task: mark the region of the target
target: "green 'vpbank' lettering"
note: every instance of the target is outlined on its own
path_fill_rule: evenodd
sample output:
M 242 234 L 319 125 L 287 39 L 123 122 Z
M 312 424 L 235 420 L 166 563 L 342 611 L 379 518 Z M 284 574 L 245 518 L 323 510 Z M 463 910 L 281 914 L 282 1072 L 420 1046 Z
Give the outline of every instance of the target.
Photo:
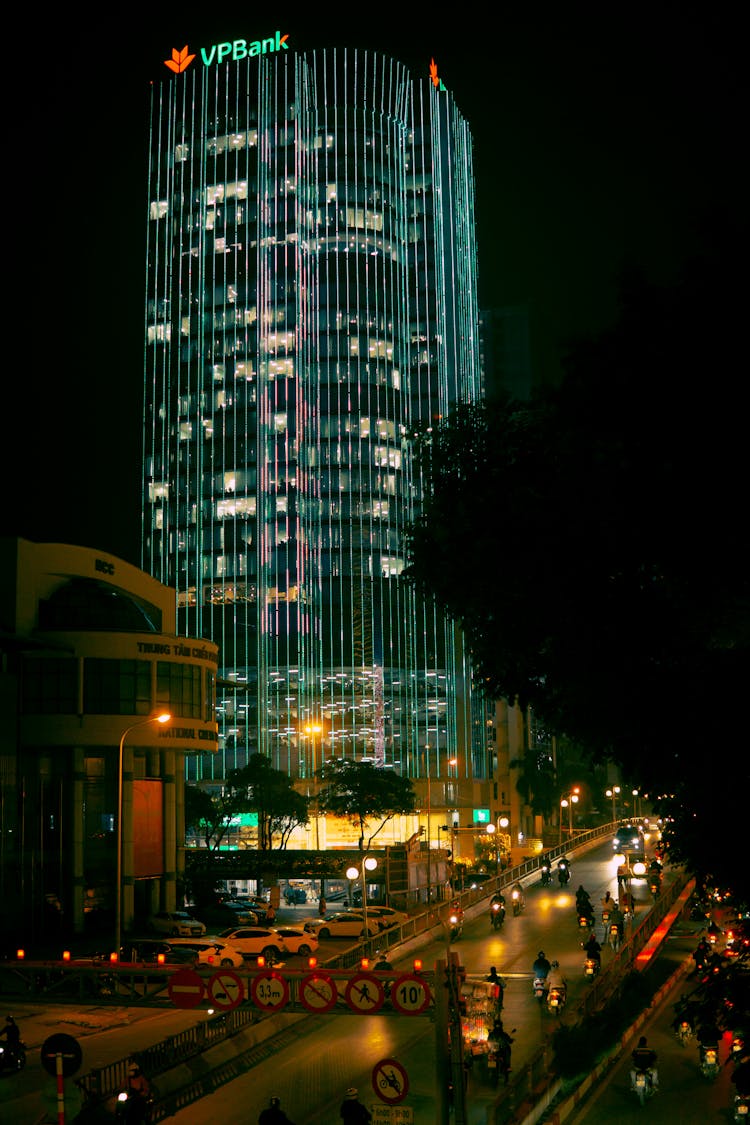
M 283 35 L 278 29 L 273 37 L 257 41 L 248 42 L 242 39 L 216 44 L 208 48 L 200 48 L 201 57 L 205 66 L 209 66 L 215 63 L 219 64 L 227 59 L 235 61 L 289 49 L 287 41 L 289 37 L 288 33 Z

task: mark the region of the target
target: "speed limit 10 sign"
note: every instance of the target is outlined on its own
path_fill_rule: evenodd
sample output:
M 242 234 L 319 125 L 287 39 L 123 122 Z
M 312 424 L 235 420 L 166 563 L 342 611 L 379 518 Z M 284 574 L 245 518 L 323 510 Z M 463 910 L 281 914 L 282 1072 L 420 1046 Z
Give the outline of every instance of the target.
M 391 989 L 391 1003 L 396 1010 L 405 1015 L 418 1015 L 424 1012 L 431 1002 L 431 994 L 427 982 L 417 974 L 404 974 L 395 980 Z

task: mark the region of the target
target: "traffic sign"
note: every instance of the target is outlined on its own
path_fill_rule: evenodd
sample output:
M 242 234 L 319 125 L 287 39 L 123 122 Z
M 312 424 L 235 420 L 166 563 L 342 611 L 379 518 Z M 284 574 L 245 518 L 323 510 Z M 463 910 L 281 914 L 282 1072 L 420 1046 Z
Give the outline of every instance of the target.
M 234 971 L 225 969 L 214 973 L 209 979 L 207 988 L 209 1001 L 216 1007 L 222 1010 L 232 1010 L 240 1005 L 244 998 L 244 990 L 242 980 Z
M 79 1070 L 82 1060 L 82 1050 L 77 1040 L 69 1035 L 62 1033 L 57 1033 L 48 1037 L 44 1042 L 41 1049 L 41 1062 L 44 1069 L 53 1077 L 58 1076 L 57 1065 L 57 1055 L 61 1056 L 61 1074 L 63 1078 L 71 1077 Z
M 409 1080 L 405 1069 L 396 1059 L 386 1058 L 376 1064 L 372 1072 L 372 1085 L 377 1096 L 384 1102 L 394 1104 L 401 1102 L 407 1096 L 409 1089 Z
M 431 995 L 427 982 L 417 974 L 407 973 L 397 978 L 393 983 L 391 989 L 391 1003 L 395 1009 L 405 1015 L 420 1015 L 430 1005 Z
M 372 974 L 359 972 L 353 977 L 346 986 L 345 998 L 347 1005 L 355 1012 L 362 1014 L 368 1014 L 378 1011 L 383 1005 L 385 997 L 384 988 L 380 980 Z
M 333 981 L 327 974 L 313 973 L 301 979 L 299 991 L 299 1000 L 308 1011 L 316 1013 L 324 1013 L 330 1011 L 336 1004 L 338 997 L 338 991 Z
M 258 975 L 252 980 L 251 989 L 253 1002 L 259 1007 L 267 1011 L 276 1011 L 282 1009 L 289 1001 L 289 987 L 285 978 L 278 973 L 270 971 Z
M 171 975 L 168 985 L 168 994 L 175 1007 L 189 1009 L 197 1007 L 205 997 L 205 987 L 204 982 L 198 973 L 190 969 L 181 969 Z

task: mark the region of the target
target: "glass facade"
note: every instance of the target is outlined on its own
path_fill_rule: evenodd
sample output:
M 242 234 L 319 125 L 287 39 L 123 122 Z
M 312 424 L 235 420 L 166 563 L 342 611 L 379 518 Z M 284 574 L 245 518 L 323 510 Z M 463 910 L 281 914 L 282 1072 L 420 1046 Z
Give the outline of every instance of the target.
M 476 401 L 481 394 L 471 133 L 449 94 L 378 53 L 339 49 L 267 55 L 211 66 L 196 64 L 152 87 L 145 360 L 143 568 L 177 591 L 179 632 L 210 638 L 219 645 L 219 753 L 188 758 L 190 780 L 215 780 L 259 750 L 292 776 L 307 777 L 328 757 L 366 758 L 413 777 L 486 777 L 481 710 L 472 698 L 470 669 L 453 624 L 417 598 L 403 579 L 405 525 L 418 513 L 422 486 L 412 455 L 412 435 L 458 403 Z

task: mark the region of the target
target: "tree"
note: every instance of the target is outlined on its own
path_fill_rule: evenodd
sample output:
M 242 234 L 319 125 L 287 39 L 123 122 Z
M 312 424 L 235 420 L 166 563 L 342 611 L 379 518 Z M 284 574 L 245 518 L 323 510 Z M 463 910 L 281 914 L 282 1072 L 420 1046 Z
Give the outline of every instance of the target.
M 570 345 L 563 384 L 523 404 L 504 399 L 460 410 L 417 441 L 422 466 L 431 487 L 423 512 L 410 529 L 407 579 L 442 606 L 462 626 L 480 684 L 488 696 L 528 705 L 553 731 L 579 744 L 592 762 L 614 761 L 673 820 L 668 828 L 671 854 L 698 874 L 710 872 L 739 887 L 745 881 L 743 850 L 727 848 L 727 834 L 745 822 L 744 787 L 732 779 L 746 776 L 744 699 L 750 671 L 750 574 L 745 513 L 747 480 L 744 393 L 737 362 L 744 353 L 743 275 L 746 247 L 739 237 L 719 245 L 708 258 L 689 264 L 674 286 L 660 287 L 630 277 L 623 283 L 621 320 L 598 339 Z
M 369 762 L 342 759 L 325 765 L 318 775 L 325 784 L 320 793 L 319 804 L 321 810 L 345 818 L 359 829 L 359 850 L 365 850 L 365 836 L 370 820 L 377 818 L 380 822 L 375 831 L 370 834 L 367 840 L 367 848 L 371 846 L 373 839 L 394 816 L 414 812 L 416 807 L 416 797 L 411 780 L 400 775 L 387 768 L 377 767 Z
M 229 771 L 222 788 L 216 793 L 186 784 L 186 826 L 201 834 L 208 849 L 218 851 L 234 817 L 253 812 L 258 814 L 258 846 L 260 850 L 271 850 L 276 836 L 281 849 L 285 848 L 294 827 L 308 823 L 308 800 L 295 791 L 288 775 L 272 767 L 268 758 L 256 753 L 245 767 Z

